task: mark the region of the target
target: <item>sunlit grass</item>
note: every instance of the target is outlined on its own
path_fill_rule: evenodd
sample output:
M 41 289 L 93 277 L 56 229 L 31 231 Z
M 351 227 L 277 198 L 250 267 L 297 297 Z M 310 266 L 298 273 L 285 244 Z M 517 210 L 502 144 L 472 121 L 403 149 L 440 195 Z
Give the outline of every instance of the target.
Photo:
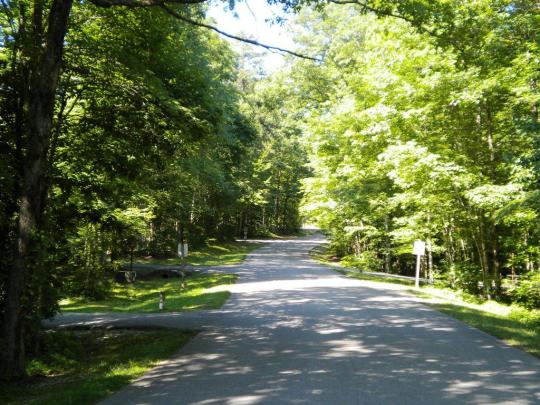
M 203 274 L 191 276 L 185 279 L 186 288 L 182 289 L 180 278 L 157 279 L 145 281 L 139 281 L 130 285 L 115 285 L 109 297 L 103 300 L 93 301 L 82 298 L 70 298 L 62 300 L 60 304 L 63 311 L 87 312 L 158 312 L 159 294 L 160 290 L 165 293 L 165 311 L 187 311 L 220 308 L 230 296 L 230 291 L 207 291 L 213 287 L 235 283 L 236 276 L 231 274 Z
M 488 301 L 481 303 L 474 303 L 463 300 L 457 292 L 431 287 L 426 287 L 419 290 L 409 289 L 407 291 L 423 298 L 426 304 L 444 313 L 492 335 L 504 341 L 508 344 L 522 349 L 540 358 L 540 311 L 531 310 L 515 305 L 508 305 L 494 301 Z
M 401 285 L 410 286 L 414 285 L 414 280 L 412 280 L 397 278 L 387 277 L 368 274 L 359 272 L 345 271 L 341 270 L 340 272 L 348 277 L 357 279 L 377 282 L 381 282 Z
M 119 330 L 93 329 L 91 330 L 49 331 L 44 336 L 43 355 L 39 356 L 28 363 L 27 370 L 29 377 L 25 380 L 15 383 L 0 383 L 0 404 L 76 404 L 80 405 L 93 404 L 108 396 L 141 375 L 161 361 L 168 358 L 189 340 L 195 332 L 168 329 L 130 330 Z
M 189 252 L 185 262 L 190 265 L 197 266 L 217 266 L 238 264 L 244 260 L 247 254 L 261 246 L 261 244 L 252 242 L 233 242 L 219 243 L 211 242 L 205 246 Z M 181 258 L 176 257 L 169 258 L 138 258 L 133 262 L 144 264 L 159 264 L 178 265 L 182 264 Z

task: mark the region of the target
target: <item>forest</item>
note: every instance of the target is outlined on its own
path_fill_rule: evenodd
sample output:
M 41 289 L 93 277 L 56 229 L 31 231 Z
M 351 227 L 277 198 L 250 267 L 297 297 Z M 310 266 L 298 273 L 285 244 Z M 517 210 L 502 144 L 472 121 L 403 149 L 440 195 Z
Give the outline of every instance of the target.
M 311 167 L 314 175 L 305 180 L 306 197 L 302 207 L 330 232 L 333 252 L 358 268 L 411 275 L 414 268 L 413 240 L 426 240 L 427 252 L 424 258 L 425 278 L 482 297 L 516 300 L 532 307 L 540 306 L 539 195 L 539 156 L 538 91 L 540 25 L 537 5 L 530 2 L 500 3 L 479 2 L 459 10 L 450 27 L 413 29 L 410 23 L 387 17 L 381 20 L 361 13 L 354 7 L 331 7 L 322 14 L 306 15 L 304 23 L 319 36 L 305 38 L 305 48 L 325 55 L 325 64 L 295 70 L 300 73 L 293 91 L 295 97 L 311 96 L 304 112 Z
M 263 83 L 259 83 L 249 63 L 244 69 L 228 44 L 210 31 L 193 28 L 155 9 L 119 9 L 80 4 L 72 10 L 54 102 L 46 159 L 38 190 L 29 190 L 31 203 L 37 203 L 25 255 L 26 269 L 19 302 L 11 303 L 9 289 L 16 275 L 14 266 L 20 258 L 20 209 L 33 156 L 30 111 L 40 74 L 35 71 L 40 56 L 32 54 L 46 29 L 31 22 L 39 2 L 18 1 L 4 5 L 1 22 L 0 87 L 0 149 L 1 237 L 0 308 L 7 328 L 9 307 L 25 319 L 24 340 L 31 341 L 42 319 L 56 314 L 60 297 L 71 294 L 97 298 L 107 293 L 109 276 L 129 253 L 157 256 L 175 253 L 180 240 L 196 248 L 210 238 L 229 240 L 242 235 L 245 227 L 250 236 L 266 236 L 273 232 L 290 233 L 299 228 L 300 179 L 307 171 L 306 158 L 298 144 L 298 127 L 279 116 L 279 97 Z M 204 17 L 203 6 L 178 10 L 194 18 Z
M 347 264 L 365 270 L 411 275 L 414 268 L 413 240 L 428 242 L 423 266 L 427 280 L 483 298 L 518 302 L 530 308 L 540 308 L 540 125 L 538 120 L 540 61 L 540 9 L 534 0 L 428 1 L 274 1 L 294 16 L 295 53 L 283 69 L 269 75 L 261 71 L 256 48 L 246 48 L 240 53 L 214 31 L 195 24 L 206 21 L 207 4 L 203 1 L 101 0 L 73 3 L 69 0 L 1 0 L 0 15 L 0 312 L 2 316 L 3 376 L 9 378 L 23 374 L 25 348 L 32 348 L 42 320 L 56 314 L 60 298 L 70 295 L 97 298 L 107 293 L 110 277 L 130 254 L 159 257 L 174 254 L 179 241 L 202 247 L 208 240 L 233 240 L 247 229 L 250 237 L 295 233 L 303 222 L 315 223 L 328 234 L 331 253 Z

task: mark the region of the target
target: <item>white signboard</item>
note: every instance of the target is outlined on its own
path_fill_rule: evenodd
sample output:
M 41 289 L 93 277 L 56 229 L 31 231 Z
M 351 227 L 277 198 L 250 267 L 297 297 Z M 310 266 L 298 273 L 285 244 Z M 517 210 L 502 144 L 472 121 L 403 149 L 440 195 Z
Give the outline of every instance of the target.
M 421 256 L 425 255 L 425 243 L 424 241 L 416 240 L 418 241 L 414 241 L 413 252 L 414 255 Z

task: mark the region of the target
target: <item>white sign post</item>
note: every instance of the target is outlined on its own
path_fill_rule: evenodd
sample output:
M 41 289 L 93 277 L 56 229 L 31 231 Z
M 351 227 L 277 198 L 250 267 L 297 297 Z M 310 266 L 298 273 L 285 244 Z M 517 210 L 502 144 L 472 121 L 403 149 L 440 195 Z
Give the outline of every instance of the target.
M 413 252 L 414 255 L 416 255 L 416 265 L 415 284 L 415 288 L 419 288 L 420 270 L 421 256 L 425 255 L 425 243 L 424 241 L 416 240 L 418 241 L 414 241 Z
M 184 243 L 183 250 L 183 258 L 186 258 L 188 255 L 188 243 Z
M 177 250 L 178 257 L 182 258 L 183 259 L 188 256 L 188 245 L 189 244 L 185 243 L 183 245 L 180 243 L 178 243 Z

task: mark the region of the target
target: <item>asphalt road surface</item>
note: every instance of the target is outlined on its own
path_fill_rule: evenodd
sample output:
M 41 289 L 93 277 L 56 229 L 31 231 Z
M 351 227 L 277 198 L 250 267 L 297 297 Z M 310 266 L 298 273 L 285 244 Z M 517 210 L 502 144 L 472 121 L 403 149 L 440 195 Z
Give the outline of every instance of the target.
M 425 306 L 419 300 L 392 288 L 364 281 L 348 279 L 309 259 L 308 251 L 322 241 L 320 235 L 297 239 L 275 241 L 253 252 L 242 265 L 226 269 L 240 276 L 238 283 L 232 287 L 232 297 L 221 310 L 187 314 L 64 315 L 55 320 L 55 324 L 92 323 L 112 323 L 120 325 L 157 325 L 202 329 L 200 333 L 175 356 L 108 399 L 103 404 L 189 404 L 193 405 L 294 404 L 348 405 L 353 404 L 540 404 L 540 360 L 509 346 L 486 334 Z

